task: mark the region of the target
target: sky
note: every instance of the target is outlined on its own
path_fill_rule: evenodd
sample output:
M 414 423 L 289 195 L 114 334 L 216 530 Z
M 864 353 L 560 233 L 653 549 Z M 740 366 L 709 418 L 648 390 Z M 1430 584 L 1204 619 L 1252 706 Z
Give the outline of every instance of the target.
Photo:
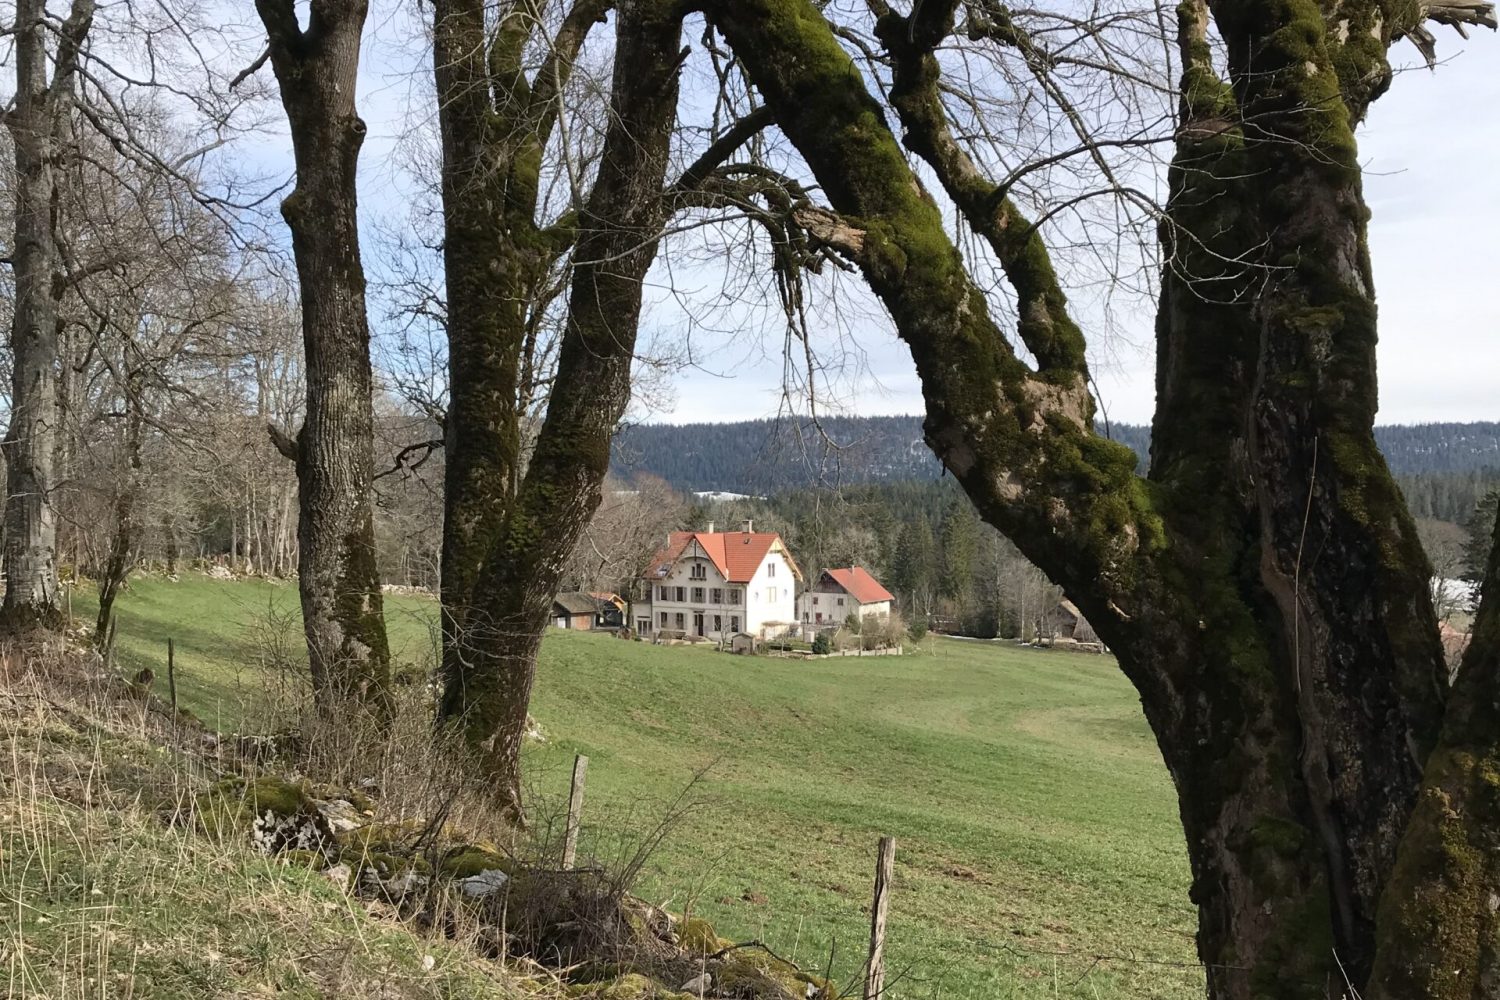
M 1378 353 L 1381 423 L 1500 420 L 1500 191 L 1493 165 L 1500 160 L 1500 40 L 1483 30 L 1467 43 L 1445 28 L 1439 36 L 1441 64 L 1435 72 L 1419 66 L 1415 50 L 1401 42 L 1393 55 L 1410 67 L 1398 75 L 1390 92 L 1378 101 L 1360 134 L 1367 197 L 1372 213 L 1370 237 L 1381 323 Z M 776 416 L 781 400 L 782 363 L 749 347 L 732 347 L 717 356 L 711 372 L 687 371 L 677 380 L 675 408 L 651 417 L 662 422 L 708 422 Z M 1115 422 L 1149 423 L 1155 405 L 1150 311 L 1139 308 L 1093 348 L 1091 362 L 1104 409 Z M 876 316 L 862 332 L 870 374 L 839 396 L 844 412 L 865 416 L 922 412 L 920 388 L 906 349 Z
M 1500 192 L 1493 168 L 1500 155 L 1500 39 L 1481 28 L 1466 42 L 1448 28 L 1438 28 L 1440 66 L 1428 72 L 1409 43 L 1397 43 L 1392 60 L 1405 67 L 1359 132 L 1367 196 L 1372 213 L 1370 237 L 1381 317 L 1379 421 L 1385 423 L 1500 419 L 1500 349 Z M 711 262 L 655 268 L 649 281 L 642 338 L 671 345 L 683 364 L 659 381 L 632 413 L 632 419 L 675 423 L 776 417 L 784 405 L 783 335 L 777 315 L 750 314 L 731 306 L 689 320 L 675 303 L 685 291 L 703 302 L 718 294 L 723 275 Z M 393 153 L 402 135 L 431 114 L 422 65 L 410 62 L 410 15 L 381 13 L 378 3 L 372 11 L 359 106 L 370 127 L 361 166 L 362 212 L 389 219 L 405 198 Z M 838 326 L 826 316 L 812 319 L 829 354 L 845 362 L 826 387 L 826 403 L 838 412 L 860 416 L 919 413 L 923 405 L 910 357 L 857 281 L 842 280 L 840 301 L 853 304 Z M 1103 410 L 1113 422 L 1148 423 L 1153 409 L 1150 302 L 1114 302 L 1108 334 L 1100 335 L 1101 305 L 1080 295 L 1075 311 L 1091 335 L 1091 362 Z M 283 156 L 273 141 L 258 153 L 269 166 Z M 691 357 L 684 358 L 682 344 L 691 331 Z

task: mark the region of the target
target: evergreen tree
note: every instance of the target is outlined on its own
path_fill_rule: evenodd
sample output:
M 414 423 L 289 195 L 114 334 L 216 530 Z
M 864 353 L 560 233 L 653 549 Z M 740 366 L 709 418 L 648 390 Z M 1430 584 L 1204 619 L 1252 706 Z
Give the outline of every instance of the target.
M 936 553 L 931 529 L 926 519 L 918 518 L 906 521 L 900 535 L 891 572 L 891 578 L 895 591 L 914 621 L 928 614 L 936 571 Z
M 1500 489 L 1492 489 L 1483 496 L 1475 506 L 1465 525 L 1468 537 L 1463 554 L 1463 579 L 1472 583 L 1479 583 L 1483 578 L 1500 509 Z
M 980 524 L 971 504 L 964 497 L 956 497 L 946 512 L 941 529 L 941 558 L 942 572 L 938 584 L 939 593 L 956 605 L 961 613 L 971 602 Z

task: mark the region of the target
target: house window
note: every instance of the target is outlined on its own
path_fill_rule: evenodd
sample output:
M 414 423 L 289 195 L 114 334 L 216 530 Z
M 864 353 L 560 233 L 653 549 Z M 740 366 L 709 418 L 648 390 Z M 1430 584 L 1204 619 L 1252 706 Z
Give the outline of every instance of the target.
M 776 588 L 767 588 L 767 600 L 771 602 L 775 602 L 778 596 L 778 592 Z
M 666 628 L 668 624 L 668 612 L 660 612 L 659 619 L 661 629 L 662 628 Z
M 741 601 L 741 591 L 738 589 L 730 589 L 729 594 L 729 603 L 734 604 L 739 604 Z
M 773 562 L 768 564 L 767 569 L 767 577 L 774 577 L 776 574 L 776 564 Z
M 715 633 L 722 632 L 722 615 L 713 615 L 713 629 Z
M 666 601 L 670 599 L 668 593 L 668 588 L 663 586 L 663 587 L 658 588 L 658 599 L 662 601 Z
M 682 587 L 675 587 L 675 599 L 677 602 L 681 602 L 685 601 L 686 588 Z
M 706 568 L 704 564 L 700 562 L 695 562 L 691 567 L 690 575 L 691 579 L 698 580 L 706 579 Z
M 740 620 L 738 616 L 730 616 L 730 625 L 731 631 L 736 632 L 740 631 Z
M 716 604 L 723 604 L 723 592 L 722 588 L 713 588 L 711 591 L 711 603 Z
M 844 598 L 840 597 L 836 600 L 839 607 L 843 607 L 845 603 Z
M 684 627 L 684 613 L 677 613 L 675 616 L 675 625 L 678 630 L 682 630 Z
M 692 601 L 695 603 L 703 603 L 704 599 L 704 588 L 700 587 L 694 587 L 692 590 Z
M 817 596 L 813 596 L 811 602 L 813 606 L 817 606 L 819 603 L 819 599 Z

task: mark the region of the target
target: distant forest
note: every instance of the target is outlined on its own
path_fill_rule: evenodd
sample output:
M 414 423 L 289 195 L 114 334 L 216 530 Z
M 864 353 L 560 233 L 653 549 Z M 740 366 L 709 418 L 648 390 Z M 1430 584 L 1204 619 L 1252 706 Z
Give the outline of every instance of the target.
M 937 480 L 944 472 L 923 441 L 920 416 L 860 418 L 828 417 L 818 423 L 789 419 L 714 424 L 636 425 L 626 427 L 615 437 L 612 470 L 621 479 L 649 473 L 684 491 L 720 491 L 765 496 L 811 487 Z M 1388 425 L 1376 429 L 1376 437 L 1416 516 L 1462 523 L 1470 515 L 1482 494 L 1500 484 L 1500 422 Z M 1109 427 L 1108 435 L 1134 449 L 1144 470 L 1149 455 L 1149 427 L 1120 424 Z

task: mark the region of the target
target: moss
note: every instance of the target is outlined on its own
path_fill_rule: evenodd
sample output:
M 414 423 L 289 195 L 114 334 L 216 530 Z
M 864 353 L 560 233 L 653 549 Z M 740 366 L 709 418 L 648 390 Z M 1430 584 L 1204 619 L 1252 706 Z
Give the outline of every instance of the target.
M 316 804 L 303 784 L 272 776 L 263 776 L 250 781 L 237 777 L 224 779 L 195 797 L 194 821 L 204 832 L 217 836 L 248 831 L 256 820 L 268 812 L 278 818 L 289 818 L 301 815 L 317 815 Z
M 439 873 L 450 879 L 456 880 L 475 876 L 487 871 L 501 871 L 508 875 L 514 875 L 518 867 L 514 859 L 490 849 L 476 845 L 464 845 L 447 850 L 438 865 Z
M 811 986 L 816 997 L 827 998 L 837 995 L 833 985 L 830 981 L 806 973 L 795 966 L 761 949 L 740 949 L 729 954 L 715 973 L 715 985 L 720 992 L 734 996 L 772 997 L 788 1000 L 806 1000 Z
M 702 918 L 691 918 L 682 922 L 677 931 L 680 945 L 688 953 L 699 956 L 714 954 L 728 947 L 733 943 L 718 936 L 712 923 Z
M 688 995 L 669 990 L 642 974 L 633 972 L 609 980 L 570 985 L 567 989 L 567 996 L 581 1000 L 688 1000 Z

